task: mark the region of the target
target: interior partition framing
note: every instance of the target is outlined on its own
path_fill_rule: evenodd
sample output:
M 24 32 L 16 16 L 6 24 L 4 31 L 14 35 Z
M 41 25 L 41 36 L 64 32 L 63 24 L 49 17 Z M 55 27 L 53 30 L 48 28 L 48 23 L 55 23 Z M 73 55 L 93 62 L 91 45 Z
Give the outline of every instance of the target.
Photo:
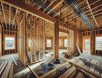
M 97 47 L 96 42 L 96 37 L 102 37 L 102 29 L 95 29 L 97 30 L 87 31 L 83 31 L 82 34 L 82 39 L 86 37 L 90 38 L 90 53 L 93 55 L 102 55 L 101 53 L 102 51 L 101 49 L 97 50 L 96 47 Z M 85 45 L 83 44 L 82 44 L 83 46 Z M 100 46 L 101 48 L 101 45 Z
M 2 0 L 4 1 L 0 1 L 1 2 L 4 4 L 8 5 L 17 9 L 18 10 L 25 12 L 23 13 L 31 14 L 31 15 L 44 20 L 54 24 L 55 29 L 53 30 L 55 30 L 54 33 L 54 44 L 55 58 L 58 58 L 59 56 L 59 26 L 63 26 L 61 27 L 64 28 L 68 29 L 68 28 L 72 30 L 76 30 L 75 26 L 74 28 L 73 25 L 69 24 L 70 23 L 65 23 L 59 20 L 44 13 L 36 9 L 35 8 L 28 5 L 24 3 L 20 0 Z M 25 34 L 26 36 L 26 31 L 21 31 L 25 29 L 25 27 L 24 25 L 24 29 L 20 29 L 20 31 L 18 32 L 20 35 L 19 36 L 17 35 L 18 38 L 16 39 L 19 39 L 20 42 L 17 41 L 17 43 L 20 43 L 21 41 L 21 45 L 19 45 L 23 47 L 19 48 L 22 50 L 17 49 L 18 51 L 22 51 L 20 52 L 19 53 L 20 57 L 21 55 L 22 62 L 26 63 L 25 62 L 26 57 L 25 59 L 26 55 L 25 57 L 26 53 L 25 55 L 26 51 L 26 40 L 25 42 L 26 38 Z M 24 23 L 24 18 L 26 17 L 23 17 L 18 27 L 18 28 L 21 27 L 22 23 Z M 22 32 L 21 35 L 19 32 Z

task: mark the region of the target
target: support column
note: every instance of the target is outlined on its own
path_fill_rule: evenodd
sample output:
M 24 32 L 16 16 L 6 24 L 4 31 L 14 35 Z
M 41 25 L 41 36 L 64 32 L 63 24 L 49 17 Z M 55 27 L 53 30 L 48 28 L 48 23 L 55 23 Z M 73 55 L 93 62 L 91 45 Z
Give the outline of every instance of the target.
M 23 30 L 24 34 L 24 37 L 23 35 L 24 41 L 24 52 L 25 58 L 24 56 L 25 62 L 25 64 L 27 64 L 31 63 L 31 59 L 29 57 L 29 53 L 27 51 L 27 29 L 26 31 L 27 27 L 26 29 L 27 25 L 27 14 L 25 14 L 24 27 L 24 32 Z
M 77 54 L 81 54 L 82 52 L 82 35 L 80 30 L 78 30 L 76 31 L 76 35 L 75 39 L 76 39 L 75 45 L 76 49 L 75 47 L 76 50 L 74 51 L 79 53 Z
M 69 52 L 70 43 L 69 42 L 69 31 L 67 34 L 67 52 Z
M 23 23 L 21 30 L 21 36 L 20 34 L 21 40 L 21 44 L 20 42 L 21 46 L 21 59 L 24 64 L 26 63 L 25 52 L 25 25 Z
M 17 50 L 18 48 L 19 57 L 24 65 L 25 63 L 26 65 L 26 61 L 25 50 L 26 52 L 25 47 L 26 49 L 25 44 L 26 46 L 25 41 L 25 20 L 22 20 L 22 22 L 19 26 L 18 29 L 17 33 L 18 31 L 18 37 L 17 35 L 18 39 L 17 37 L 18 41 L 18 47 Z
M 77 30 L 72 32 L 74 32 L 74 40 L 73 38 L 74 42 L 73 45 L 74 43 L 74 53 L 77 52 L 77 46 L 76 48 L 77 38 Z
M 95 33 L 92 29 L 91 34 L 91 48 L 90 46 L 91 54 L 94 55 L 95 53 Z
M 54 51 L 55 53 L 54 52 L 55 59 L 59 58 L 59 25 L 57 21 L 56 22 L 54 28 Z
M 82 32 L 80 31 L 79 30 L 77 36 L 78 34 L 77 38 L 77 42 L 80 50 L 82 53 Z
M 0 24 L 0 57 L 2 54 L 2 26 Z

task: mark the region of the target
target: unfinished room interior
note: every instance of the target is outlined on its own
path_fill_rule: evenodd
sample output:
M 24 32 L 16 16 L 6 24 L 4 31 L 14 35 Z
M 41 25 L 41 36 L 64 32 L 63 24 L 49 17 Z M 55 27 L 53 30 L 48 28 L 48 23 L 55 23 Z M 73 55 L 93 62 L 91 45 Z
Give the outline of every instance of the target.
M 102 0 L 0 0 L 0 78 L 102 78 Z

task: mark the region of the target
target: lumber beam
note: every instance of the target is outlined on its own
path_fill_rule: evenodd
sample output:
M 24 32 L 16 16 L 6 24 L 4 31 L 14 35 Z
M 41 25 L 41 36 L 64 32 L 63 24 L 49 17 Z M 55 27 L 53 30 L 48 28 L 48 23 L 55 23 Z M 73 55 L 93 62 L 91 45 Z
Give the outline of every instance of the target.
M 67 9 L 67 6 L 65 7 L 61 10 L 61 12 L 65 11 L 65 10 L 70 8 L 70 5 Z M 58 12 L 53 16 L 55 17 L 60 14 L 60 10 L 58 10 Z
M 47 1 L 48 0 L 45 0 L 44 3 L 44 5 Z M 39 6 L 38 10 L 42 7 L 40 6 Z
M 59 0 L 59 2 L 55 4 L 55 5 L 51 10 L 46 13 L 48 14 L 52 13 L 50 12 L 52 11 L 60 5 L 63 1 L 64 0 Z
M 91 48 L 90 46 L 91 50 L 91 54 L 94 55 L 95 53 L 95 33 L 92 29 L 91 34 Z
M 16 12 L 13 19 L 13 25 L 15 25 L 15 21 L 17 16 L 18 10 L 17 8 L 16 11 Z
M 9 25 L 10 27 L 11 17 L 11 6 L 9 6 Z
M 62 19 L 66 17 L 69 17 L 67 16 L 74 12 L 73 10 L 71 11 L 66 14 L 64 14 L 66 15 L 62 17 Z M 84 2 L 86 2 L 84 0 L 80 2 L 79 5 L 80 5 Z M 71 6 L 68 6 L 69 9 Z M 60 15 L 60 10 L 59 13 Z
M 44 12 L 57 0 L 53 0 L 43 11 Z
M 1 3 L 2 10 L 3 16 L 3 18 L 6 25 L 6 17 L 4 9 L 4 6 L 2 2 Z M 7 24 L 6 27 L 7 29 Z
M 24 2 L 20 0 L 3 0 L 2 2 L 6 4 L 10 5 L 16 8 L 28 13 L 38 17 L 39 18 L 43 19 L 52 23 L 55 22 L 56 19 L 46 14 L 41 11 L 37 10 L 37 9 L 26 4 Z

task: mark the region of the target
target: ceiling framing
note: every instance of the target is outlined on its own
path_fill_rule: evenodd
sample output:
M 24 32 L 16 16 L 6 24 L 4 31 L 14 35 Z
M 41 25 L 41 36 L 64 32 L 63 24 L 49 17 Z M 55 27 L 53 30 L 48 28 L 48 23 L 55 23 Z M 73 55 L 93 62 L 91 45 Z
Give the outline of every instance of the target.
M 65 0 L 55 0 L 57 1 L 52 0 L 50 1 L 52 2 L 48 2 L 51 0 L 42 0 L 45 4 L 48 4 L 48 7 L 53 8 L 51 10 L 47 12 L 45 11 L 46 9 L 37 9 L 39 10 L 46 13 L 47 14 L 48 14 L 53 17 L 57 18 L 64 22 L 69 22 L 74 25 L 78 25 L 75 27 L 81 30 L 85 30 L 88 29 L 86 25 L 83 23 L 82 22 L 80 18 L 75 14 L 69 4 L 69 6 L 65 5 L 67 4 L 63 1 Z M 95 28 L 99 28 L 102 27 L 102 24 L 101 24 L 99 19 L 102 18 L 102 7 L 101 9 L 102 5 L 102 1 L 100 0 L 76 0 L 85 14 L 89 17 L 87 18 L 90 18 L 90 20 L 95 26 Z M 53 11 L 57 11 L 55 12 L 57 13 L 52 15 L 51 12 Z M 31 0 L 27 0 L 28 2 Z M 38 6 L 40 5 L 35 5 Z M 41 6 L 39 7 L 41 8 Z M 80 24 L 81 23 L 83 24 Z M 83 26 L 80 26 L 81 25 Z
M 67 4 L 63 1 L 65 0 L 42 0 L 43 2 L 43 3 L 47 4 L 47 6 L 44 10 L 40 5 L 36 4 L 33 0 L 5 0 L 0 3 L 0 14 L 4 16 L 0 16 L 3 18 L 2 22 L 4 21 L 6 23 L 8 22 L 10 26 L 10 23 L 15 24 L 16 22 L 16 18 L 19 18 L 19 25 L 21 24 L 24 19 L 25 12 L 32 15 L 38 17 L 36 18 L 40 18 L 44 20 L 52 23 L 56 21 L 57 18 L 60 23 L 60 25 L 65 25 L 63 24 L 70 25 L 67 27 L 72 28 L 73 28 L 81 30 L 88 30 L 87 26 L 83 23 L 81 19 L 74 13 L 72 7 L 71 9 L 70 5 L 65 5 Z M 80 7 L 86 15 L 87 15 L 91 22 L 92 23 L 95 25 L 95 29 L 100 28 L 102 27 L 102 22 L 101 24 L 102 16 L 102 1 L 100 0 L 76 0 L 78 3 Z M 10 11 L 14 8 L 12 7 L 16 7 L 16 5 L 21 7 L 18 7 L 13 10 L 15 11 Z M 15 5 L 12 5 L 5 1 L 11 1 L 9 2 L 13 4 Z M 9 10 L 6 10 L 5 8 L 5 4 L 7 6 L 6 7 Z M 57 12 L 55 14 L 53 13 L 52 15 L 52 11 L 53 11 Z M 19 4 L 16 4 L 16 2 L 19 2 Z M 46 9 L 50 8 L 50 10 L 48 10 Z M 21 8 L 26 8 L 26 10 L 24 9 Z M 23 2 L 23 6 L 21 5 Z M 7 5 L 6 4 L 8 4 L 10 5 L 9 6 Z M 26 6 L 26 7 L 24 6 L 25 4 Z M 7 19 L 8 17 L 8 21 Z M 3 2 L 5 3 L 2 3 Z

